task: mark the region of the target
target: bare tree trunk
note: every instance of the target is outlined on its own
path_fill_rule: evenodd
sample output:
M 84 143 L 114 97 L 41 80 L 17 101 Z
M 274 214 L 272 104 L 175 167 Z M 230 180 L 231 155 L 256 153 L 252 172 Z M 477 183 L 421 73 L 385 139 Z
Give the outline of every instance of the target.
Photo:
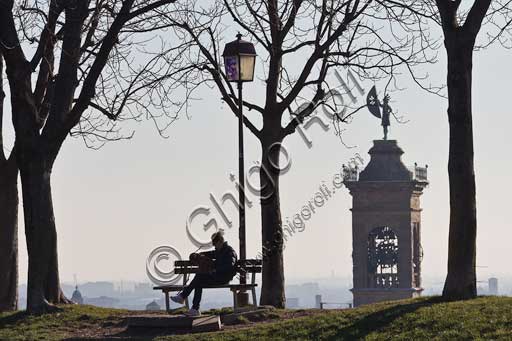
M 14 155 L 9 160 L 0 162 L 0 311 L 17 310 L 18 304 L 18 240 L 17 236 L 18 230 L 18 195 L 17 184 L 18 170 Z
M 263 264 L 262 277 L 262 288 L 260 302 L 261 305 L 271 305 L 278 308 L 285 308 L 285 286 L 283 256 L 283 239 L 279 187 L 279 146 L 272 143 L 280 143 L 282 139 L 272 138 L 263 134 L 261 142 L 262 146 L 262 166 L 260 170 L 261 198 L 262 245 Z
M 45 293 L 45 298 L 50 302 L 56 304 L 75 304 L 71 300 L 66 297 L 63 292 L 60 285 L 60 280 L 58 262 L 58 254 L 57 243 L 55 243 L 50 251 L 51 253 L 51 262 L 49 265 L 49 270 L 48 275 L 46 280 Z M 55 230 L 55 223 L 54 228 Z
M 18 194 L 17 185 L 18 169 L 14 150 L 7 159 L 4 153 L 3 136 L 3 106 L 5 95 L 3 88 L 3 57 L 0 52 L 0 311 L 17 310 L 18 304 L 18 240 L 17 236 L 18 230 Z
M 445 43 L 448 57 L 448 73 L 447 80 L 449 100 L 448 114 L 450 131 L 449 154 L 448 170 L 449 174 L 450 198 L 450 222 L 448 260 L 448 272 L 443 292 L 443 297 L 450 300 L 455 299 L 467 299 L 476 297 L 476 233 L 477 229 L 473 139 L 472 124 L 472 59 L 474 40 L 459 31 L 453 31 L 453 35 L 446 37 Z
M 65 137 L 54 131 L 50 131 L 45 135 L 41 135 L 41 122 L 35 119 L 37 112 L 34 102 L 31 85 L 29 64 L 13 56 L 9 56 L 11 62 L 6 64 L 11 93 L 11 101 L 13 113 L 13 122 L 16 132 L 16 158 L 18 165 L 21 179 L 26 239 L 29 262 L 28 270 L 27 311 L 31 313 L 38 313 L 55 310 L 51 303 L 69 303 L 60 290 L 58 268 L 56 230 L 51 193 L 50 179 L 53 163 Z
M 39 151 L 20 163 L 20 171 L 24 203 L 25 231 L 29 258 L 27 298 L 27 310 L 32 313 L 40 313 L 55 310 L 55 307 L 50 303 L 69 303 L 60 290 L 57 255 L 57 238 L 51 191 L 51 165 L 42 155 L 46 155 Z

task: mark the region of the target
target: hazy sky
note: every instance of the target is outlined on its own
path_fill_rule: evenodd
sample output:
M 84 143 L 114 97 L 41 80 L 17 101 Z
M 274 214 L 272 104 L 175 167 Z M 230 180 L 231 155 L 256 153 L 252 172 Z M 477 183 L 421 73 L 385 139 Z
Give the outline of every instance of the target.
M 168 128 L 169 139 L 160 138 L 150 122 L 146 122 L 126 127 L 137 131 L 133 140 L 108 144 L 99 151 L 87 150 L 80 139 L 67 138 L 53 170 L 53 194 L 58 233 L 60 272 L 63 281 L 72 281 L 75 273 L 80 283 L 87 280 L 146 280 L 145 263 L 148 253 L 158 245 L 173 245 L 186 255 L 196 249 L 186 236 L 185 223 L 192 210 L 201 205 L 214 208 L 209 199 L 211 193 L 218 198 L 228 191 L 237 192 L 229 177 L 230 172 L 237 174 L 237 123 L 235 117 L 221 101 L 216 91 L 204 90 L 192 107 L 190 119 L 183 117 Z M 510 250 L 511 226 L 507 220 L 512 162 L 509 155 L 510 141 L 506 138 L 512 124 L 509 99 L 512 74 L 512 51 L 499 48 L 492 48 L 476 54 L 474 64 L 474 124 L 478 214 L 478 264 L 489 268 L 478 268 L 481 280 L 493 275 L 506 274 L 510 267 L 504 253 Z M 403 126 L 391 121 L 390 138 L 396 139 L 405 152 L 403 160 L 409 166 L 417 162 L 421 165 L 428 164 L 430 186 L 426 189 L 422 198 L 423 215 L 422 234 L 424 252 L 423 275 L 445 276 L 446 270 L 449 208 L 447 164 L 448 138 L 447 101 L 426 93 L 403 77 L 401 84 L 407 90 L 392 94 L 392 107 L 410 121 Z M 313 196 L 323 181 L 329 183 L 345 162 L 358 152 L 368 163 L 372 140 L 382 138 L 380 122 L 366 111 L 361 111 L 343 134 L 345 143 L 353 148 L 345 147 L 334 134 L 333 128 L 326 132 L 315 125 L 306 132 L 314 143 L 309 149 L 298 134 L 288 137 L 284 143 L 292 160 L 291 169 L 281 178 L 281 202 L 283 221 L 293 216 Z M 320 208 L 307 223 L 305 230 L 288 241 L 285 253 L 286 278 L 329 276 L 333 270 L 338 276 L 351 276 L 351 197 L 344 187 Z M 252 208 L 247 208 L 248 256 L 253 258 L 261 247 L 259 202 L 249 195 L 253 202 Z M 260 158 L 259 142 L 246 129 L 246 162 L 247 168 Z M 19 235 L 20 249 L 20 281 L 26 282 L 27 259 L 22 218 Z M 234 222 L 234 228 L 225 228 L 229 242 L 238 249 L 237 212 L 226 202 L 226 211 Z M 430 75 L 433 84 L 444 83 L 445 71 L 444 50 L 440 50 L 439 62 Z M 262 81 L 245 85 L 245 94 L 257 99 L 263 88 Z M 367 92 L 373 84 L 365 81 L 363 85 Z M 5 135 L 13 137 L 9 127 L 5 127 Z M 203 233 L 206 239 L 213 231 Z M 255 118 L 256 114 L 248 113 L 249 118 Z M 359 96 L 360 103 L 366 98 Z

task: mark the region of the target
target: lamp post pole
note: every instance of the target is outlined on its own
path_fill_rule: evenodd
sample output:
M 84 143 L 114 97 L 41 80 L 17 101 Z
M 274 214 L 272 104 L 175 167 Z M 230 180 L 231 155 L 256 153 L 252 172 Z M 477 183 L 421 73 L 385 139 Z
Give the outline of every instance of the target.
M 244 159 L 244 146 L 243 127 L 244 123 L 242 91 L 243 82 L 253 81 L 256 52 L 253 44 L 242 40 L 242 35 L 239 33 L 236 40 L 226 44 L 223 54 L 226 73 L 226 77 L 229 82 L 236 82 L 238 87 L 238 131 L 239 153 L 239 216 L 239 236 L 240 260 L 246 261 L 246 228 L 245 205 L 245 182 Z M 248 301 L 248 293 L 244 290 L 240 290 L 237 294 L 237 303 L 241 306 L 247 305 Z M 242 272 L 240 275 L 240 284 L 247 284 L 247 279 L 246 274 Z
M 246 231 L 245 208 L 245 182 L 244 159 L 243 115 L 243 110 L 242 87 L 243 82 L 239 80 L 238 85 L 239 109 L 238 131 L 239 129 L 239 237 L 240 259 L 245 261 L 246 257 Z M 240 273 L 240 284 L 246 284 L 246 277 L 245 273 Z

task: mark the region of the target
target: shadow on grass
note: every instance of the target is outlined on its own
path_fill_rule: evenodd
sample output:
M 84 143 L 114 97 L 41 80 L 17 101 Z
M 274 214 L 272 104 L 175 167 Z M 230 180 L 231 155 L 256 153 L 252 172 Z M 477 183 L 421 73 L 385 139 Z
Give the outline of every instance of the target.
M 370 314 L 339 330 L 337 334 L 329 339 L 334 340 L 341 340 L 345 339 L 350 340 L 361 340 L 371 333 L 386 327 L 394 321 L 402 316 L 416 311 L 421 308 L 444 302 L 442 298 L 436 296 L 417 302 L 393 306 Z
M 24 320 L 25 319 L 29 316 L 27 312 L 25 311 L 18 311 L 18 312 L 2 317 L 0 317 L 0 329 L 6 328 L 19 322 Z

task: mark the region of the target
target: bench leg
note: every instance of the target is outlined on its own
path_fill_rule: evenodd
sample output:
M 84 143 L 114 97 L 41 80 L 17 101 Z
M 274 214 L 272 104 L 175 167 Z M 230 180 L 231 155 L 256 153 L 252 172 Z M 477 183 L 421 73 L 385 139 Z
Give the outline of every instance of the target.
M 252 296 L 254 308 L 258 306 L 256 295 L 256 288 L 254 287 L 252 287 Z M 252 279 L 251 284 L 255 284 L 256 282 L 256 274 L 254 271 L 252 274 Z
M 170 309 L 169 304 L 170 306 L 169 297 L 169 293 L 167 290 L 165 293 L 165 298 L 166 312 L 169 313 L 170 311 Z

